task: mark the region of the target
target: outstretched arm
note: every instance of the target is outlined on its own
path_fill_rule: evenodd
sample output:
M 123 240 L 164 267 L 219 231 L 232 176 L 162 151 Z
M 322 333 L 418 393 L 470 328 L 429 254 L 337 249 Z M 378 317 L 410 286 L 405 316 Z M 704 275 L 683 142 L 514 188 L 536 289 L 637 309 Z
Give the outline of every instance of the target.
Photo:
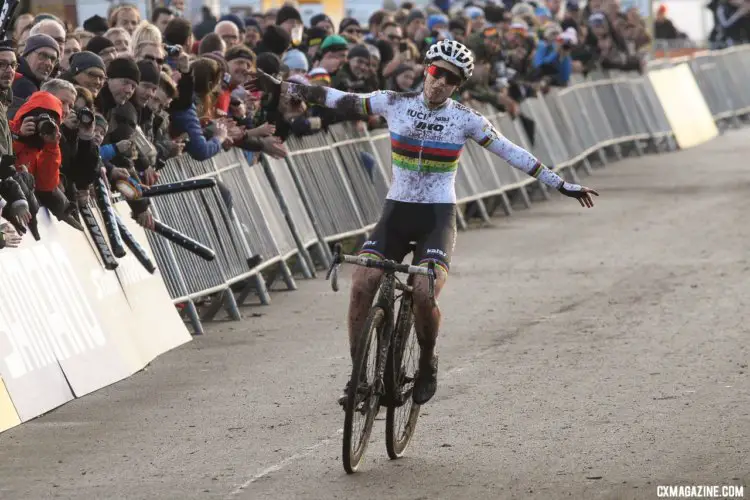
M 278 102 L 277 96 L 288 95 L 312 105 L 324 106 L 335 110 L 348 119 L 365 119 L 373 115 L 386 115 L 387 109 L 387 103 L 393 92 L 381 91 L 365 94 L 348 93 L 336 89 L 318 86 L 296 84 L 288 82 L 282 82 L 268 75 L 259 69 L 246 86 L 251 89 L 258 89 L 270 94 L 273 102 Z
M 537 179 L 541 182 L 560 191 L 564 195 L 578 199 L 582 206 L 594 206 L 590 193 L 598 196 L 598 192 L 582 186 L 565 182 L 560 176 L 545 166 L 535 157 L 531 153 L 515 144 L 497 132 L 493 125 L 484 117 L 478 116 L 474 126 L 469 131 L 470 137 L 483 147 L 500 157 L 512 166 Z

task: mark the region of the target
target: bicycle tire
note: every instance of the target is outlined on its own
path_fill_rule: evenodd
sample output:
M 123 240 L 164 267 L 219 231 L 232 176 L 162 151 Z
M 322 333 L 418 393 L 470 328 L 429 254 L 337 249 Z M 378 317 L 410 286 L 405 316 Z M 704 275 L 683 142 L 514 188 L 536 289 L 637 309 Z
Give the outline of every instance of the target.
M 345 420 L 343 434 L 342 460 L 345 471 L 350 474 L 356 472 L 361 464 L 367 447 L 374 422 L 379 410 L 379 396 L 375 391 L 374 380 L 367 380 L 369 393 L 365 400 L 367 404 L 367 413 L 365 417 L 365 424 L 356 443 L 356 448 L 352 449 L 353 441 L 353 428 L 355 413 L 359 413 L 357 409 L 361 400 L 358 396 L 359 384 L 352 381 L 359 381 L 363 370 L 367 373 L 368 360 L 373 341 L 377 347 L 376 354 L 380 348 L 379 338 L 375 334 L 379 328 L 385 327 L 386 313 L 381 307 L 376 306 L 371 309 L 365 324 L 363 334 L 359 339 L 356 355 L 354 360 L 345 409 Z M 377 354 L 371 361 L 377 365 Z
M 386 369 L 392 383 L 389 389 L 392 395 L 401 394 L 404 383 L 408 376 L 409 367 L 403 366 L 409 362 L 409 356 L 404 356 L 408 349 L 414 349 L 412 356 L 415 360 L 412 375 L 412 384 L 419 354 L 419 350 L 415 332 L 413 332 L 414 317 L 411 308 L 412 301 L 410 296 L 405 295 L 402 299 L 397 321 L 395 334 L 391 346 Z M 420 405 L 413 403 L 410 390 L 401 404 L 391 404 L 387 407 L 386 422 L 386 447 L 389 458 L 394 459 L 401 458 L 405 452 L 415 431 L 420 409 Z M 398 421 L 401 414 L 407 417 L 403 431 L 398 430 Z M 391 397 L 395 401 L 396 397 Z

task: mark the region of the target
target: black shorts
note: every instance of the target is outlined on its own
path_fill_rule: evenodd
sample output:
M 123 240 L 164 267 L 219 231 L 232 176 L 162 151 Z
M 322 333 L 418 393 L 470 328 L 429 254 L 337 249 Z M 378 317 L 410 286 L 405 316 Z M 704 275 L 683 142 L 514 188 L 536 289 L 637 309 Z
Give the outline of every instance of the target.
M 456 204 L 432 204 L 414 203 L 386 200 L 382 215 L 369 238 L 363 245 L 359 255 L 377 259 L 389 259 L 401 263 L 410 250 L 410 242 L 416 242 L 415 258 L 418 264 L 426 266 L 428 262 L 434 261 L 437 266 L 448 272 L 456 235 Z

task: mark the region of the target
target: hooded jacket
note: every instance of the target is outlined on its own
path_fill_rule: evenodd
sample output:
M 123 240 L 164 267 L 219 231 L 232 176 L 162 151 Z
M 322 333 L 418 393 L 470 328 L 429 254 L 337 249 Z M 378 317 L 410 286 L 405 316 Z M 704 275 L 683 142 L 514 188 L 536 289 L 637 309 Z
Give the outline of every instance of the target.
M 36 182 L 36 191 L 47 192 L 55 190 L 60 182 L 60 169 L 62 158 L 60 147 L 58 143 L 47 143 L 37 134 L 26 137 L 20 136 L 20 130 L 24 118 L 28 116 L 38 116 L 46 112 L 59 128 L 62 115 L 62 103 L 57 97 L 47 92 L 34 92 L 30 97 L 19 109 L 14 119 L 10 121 L 10 128 L 14 138 L 13 145 L 16 156 L 16 165 L 27 165 Z

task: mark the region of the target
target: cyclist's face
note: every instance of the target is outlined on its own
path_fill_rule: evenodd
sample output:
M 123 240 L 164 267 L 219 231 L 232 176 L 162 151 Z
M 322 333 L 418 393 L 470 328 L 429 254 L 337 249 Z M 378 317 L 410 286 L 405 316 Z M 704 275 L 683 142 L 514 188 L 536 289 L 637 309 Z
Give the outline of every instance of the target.
M 459 85 L 453 83 L 449 83 L 445 80 L 461 80 L 460 70 L 451 64 L 441 60 L 431 63 L 441 69 L 436 73 L 442 73 L 449 72 L 457 78 L 452 78 L 447 75 L 443 74 L 437 77 L 432 75 L 429 69 L 425 71 L 424 93 L 427 101 L 433 104 L 440 104 L 450 97 L 456 90 Z

